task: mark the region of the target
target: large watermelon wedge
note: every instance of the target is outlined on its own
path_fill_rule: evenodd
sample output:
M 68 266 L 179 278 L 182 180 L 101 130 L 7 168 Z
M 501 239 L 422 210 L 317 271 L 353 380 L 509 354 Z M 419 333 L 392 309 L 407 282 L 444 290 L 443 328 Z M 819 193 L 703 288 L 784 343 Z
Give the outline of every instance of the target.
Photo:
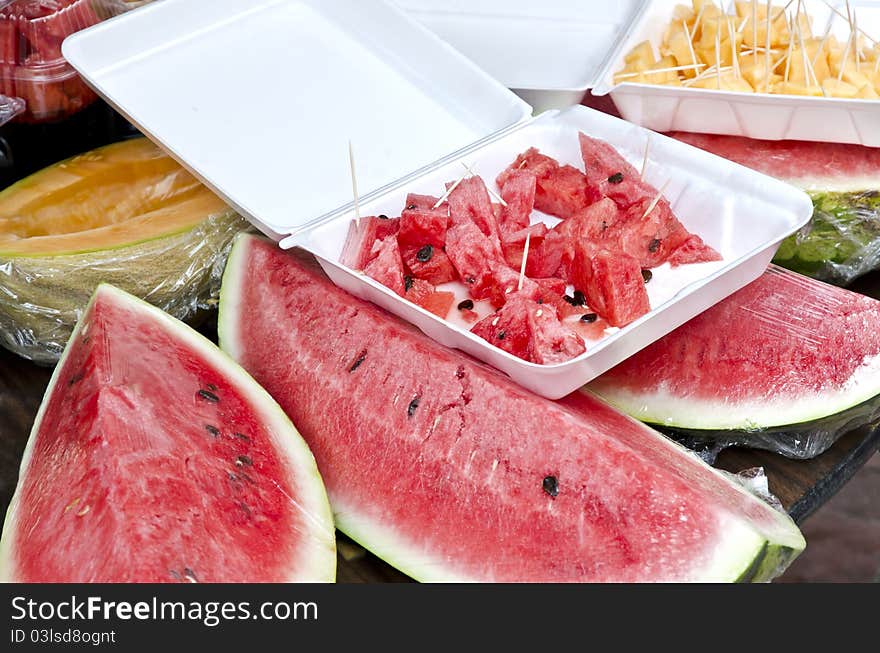
M 625 413 L 647 422 L 684 430 L 689 437 L 726 444 L 741 444 L 773 449 L 794 457 L 811 457 L 819 454 L 846 430 L 880 420 L 880 302 L 773 266 L 762 277 L 590 383 L 588 388 Z
M 291 416 L 315 454 L 340 529 L 395 567 L 421 581 L 708 581 L 765 580 L 780 572 L 805 544 L 793 521 L 663 436 L 592 397 L 577 393 L 558 403 L 531 394 L 497 372 L 456 351 L 437 344 L 407 324 L 335 287 L 309 258 L 254 237 L 242 237 L 234 245 L 221 288 L 220 344 L 261 382 Z
M 867 273 L 880 268 L 880 149 L 848 144 L 789 141 L 762 141 L 739 137 L 706 134 L 676 133 L 670 135 L 690 144 L 787 182 L 806 191 L 813 198 L 814 214 L 809 224 L 781 244 L 774 261 L 782 266 L 827 282 L 844 285 Z
M 17 489 L 8 510 L 0 544 L 0 579 L 23 582 L 182 582 L 332 581 L 335 576 L 335 542 L 332 518 L 323 485 L 309 449 L 277 404 L 239 367 L 203 337 L 165 313 L 108 285 L 99 286 L 70 340 L 48 388 L 23 457 Z

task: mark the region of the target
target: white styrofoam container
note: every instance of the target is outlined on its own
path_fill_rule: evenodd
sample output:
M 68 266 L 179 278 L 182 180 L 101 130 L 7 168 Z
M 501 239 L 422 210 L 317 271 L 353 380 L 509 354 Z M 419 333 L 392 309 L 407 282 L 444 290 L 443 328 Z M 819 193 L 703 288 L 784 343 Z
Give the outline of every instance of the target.
M 540 110 L 579 104 L 587 91 L 611 97 L 623 118 L 656 131 L 687 131 L 736 135 L 769 140 L 795 139 L 880 146 L 880 101 L 770 95 L 628 83 L 614 84 L 614 73 L 623 67 L 623 57 L 635 44 L 648 39 L 657 47 L 676 7 L 687 0 L 622 0 L 612 3 L 596 3 L 573 0 L 547 0 L 537 5 L 530 0 L 396 0 L 412 16 L 439 34 Z M 850 0 L 862 29 L 880 39 L 880 0 Z M 834 13 L 822 0 L 805 0 L 805 7 L 814 21 L 814 32 L 823 34 Z M 847 22 L 838 17 L 832 23 L 832 33 L 844 40 L 849 34 Z M 846 4 L 841 0 L 830 1 L 845 14 Z M 715 3 L 729 8 L 730 0 Z M 777 8 L 786 3 L 775 0 Z
M 654 0 L 645 4 L 605 67 L 593 91 L 597 95 L 610 94 L 621 115 L 626 119 L 657 131 L 686 131 L 734 135 L 767 140 L 797 140 L 850 143 L 880 148 L 880 100 L 825 98 L 760 94 L 627 83 L 614 84 L 614 73 L 623 68 L 623 56 L 640 41 L 649 40 L 657 47 L 678 0 Z M 823 35 L 832 19 L 832 33 L 843 41 L 850 35 L 847 21 L 835 16 L 830 7 L 821 0 L 804 0 L 804 6 L 813 20 L 814 32 Z M 857 14 L 860 28 L 880 38 L 880 0 L 851 0 L 850 5 Z M 840 7 L 845 15 L 845 2 L 833 1 L 831 5 Z
M 462 349 L 502 370 L 525 387 L 550 398 L 562 397 L 762 274 L 782 239 L 804 225 L 813 211 L 809 197 L 794 188 L 684 144 L 654 134 L 646 179 L 659 187 L 668 181 L 666 193 L 681 221 L 724 255 L 723 263 L 689 267 L 690 273 L 657 271 L 649 288 L 655 309 L 636 322 L 608 336 L 574 361 L 544 367 L 515 358 L 459 327 L 439 319 L 338 262 L 353 212 L 347 142 L 355 143 L 362 214 L 399 212 L 407 192 L 441 193 L 444 182 L 461 177 L 461 161 L 467 161 L 488 183 L 522 151 L 533 145 L 564 162 L 579 166 L 578 130 L 611 142 L 631 161 L 640 166 L 649 132 L 636 125 L 581 107 L 528 120 L 529 107 L 455 50 L 384 2 L 345 0 L 165 0 L 78 34 L 65 41 L 63 53 L 100 94 L 246 216 L 285 247 L 300 245 L 314 252 L 334 283 L 409 320 L 440 343 Z M 252 89 L 245 108 L 228 80 L 246 80 Z

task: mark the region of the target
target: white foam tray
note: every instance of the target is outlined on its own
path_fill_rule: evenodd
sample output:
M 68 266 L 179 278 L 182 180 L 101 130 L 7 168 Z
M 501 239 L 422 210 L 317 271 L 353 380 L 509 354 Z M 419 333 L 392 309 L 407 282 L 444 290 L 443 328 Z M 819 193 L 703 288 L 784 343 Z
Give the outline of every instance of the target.
M 880 101 L 769 95 L 627 83 L 614 84 L 614 73 L 623 67 L 623 57 L 635 44 L 648 39 L 657 47 L 677 5 L 688 0 L 621 0 L 610 4 L 577 0 L 547 0 L 537 5 L 531 0 L 397 0 L 402 8 L 464 53 L 528 101 L 537 111 L 579 104 L 590 88 L 594 95 L 610 95 L 623 118 L 659 132 L 686 131 L 735 135 L 768 140 L 794 139 L 880 146 Z M 850 0 L 858 15 L 860 28 L 880 39 L 880 0 Z M 833 13 L 822 0 L 804 0 L 808 12 L 814 19 L 814 32 L 823 34 Z M 846 22 L 837 18 L 832 31 L 843 40 L 850 34 Z M 845 1 L 830 0 L 845 13 Z M 777 7 L 786 3 L 774 0 Z
M 576 359 L 556 365 L 537 365 L 520 359 L 488 344 L 485 340 L 406 301 L 382 285 L 340 263 L 341 250 L 354 214 L 346 211 L 318 228 L 282 242 L 283 246 L 301 245 L 315 253 L 331 280 L 353 294 L 377 304 L 411 322 L 436 341 L 464 351 L 502 370 L 523 386 L 549 398 L 563 397 L 763 274 L 781 240 L 803 226 L 812 215 L 812 203 L 806 195 L 792 187 L 663 136 L 652 134 L 651 154 L 645 178 L 658 187 L 669 181 L 665 194 L 686 228 L 698 234 L 723 255 L 723 262 L 656 271 L 648 289 L 653 295 L 651 312 L 626 327 L 610 334 Z M 362 205 L 362 215 L 399 215 L 407 192 L 440 195 L 446 182 L 460 177 L 463 169 L 459 161 L 465 161 L 494 188 L 494 177 L 530 146 L 538 147 L 542 152 L 582 169 L 577 135 L 578 130 L 610 142 L 639 168 L 650 131 L 585 107 L 573 107 L 561 113 L 549 112 L 525 126 L 453 157 Z

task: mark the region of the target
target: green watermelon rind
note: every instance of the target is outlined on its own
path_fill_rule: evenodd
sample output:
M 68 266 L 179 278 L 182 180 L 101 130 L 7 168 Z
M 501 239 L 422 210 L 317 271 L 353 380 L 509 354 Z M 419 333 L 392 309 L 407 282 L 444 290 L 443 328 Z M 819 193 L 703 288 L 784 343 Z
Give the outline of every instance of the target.
M 806 543 L 798 528 L 787 514 L 778 511 L 735 483 L 737 490 L 760 502 L 767 518 L 763 524 L 753 523 L 745 517 L 733 516 L 724 538 L 726 548 L 717 550 L 715 560 L 708 568 L 700 570 L 699 579 L 704 582 L 765 582 L 775 577 L 805 548 Z M 451 561 L 433 558 L 403 537 L 399 537 L 390 529 L 360 515 L 356 507 L 345 505 L 331 493 L 331 503 L 337 528 L 376 556 L 415 580 L 422 582 L 467 582 L 471 580 L 455 572 Z M 228 260 L 221 288 L 218 327 L 220 345 L 233 359 L 240 359 L 242 350 L 237 317 L 242 313 L 241 282 L 245 268 L 248 243 L 256 242 L 260 237 L 241 233 L 236 239 Z M 634 420 L 634 424 L 645 431 L 647 437 L 655 438 L 659 446 L 674 447 L 678 453 L 689 456 L 693 454 L 656 431 Z M 712 472 L 730 482 L 720 471 L 710 468 Z
M 289 469 L 306 474 L 304 478 L 296 477 L 297 487 L 311 496 L 301 496 L 298 507 L 305 512 L 312 527 L 312 549 L 304 558 L 295 560 L 298 568 L 308 577 L 290 577 L 289 582 L 336 582 L 336 547 L 333 517 L 323 481 L 311 450 L 290 420 L 274 399 L 239 365 L 206 338 L 180 321 L 148 303 L 109 284 L 99 284 L 83 313 L 87 315 L 100 293 L 110 293 L 165 325 L 181 342 L 202 355 L 234 384 L 249 400 L 254 409 L 266 423 L 277 451 L 288 459 Z M 34 422 L 19 468 L 19 479 L 23 479 L 28 470 L 34 445 L 52 393 L 74 343 L 79 336 L 83 323 L 79 320 L 52 375 Z M 15 582 L 12 550 L 15 545 L 15 519 L 19 502 L 20 483 L 7 509 L 0 540 L 0 582 Z

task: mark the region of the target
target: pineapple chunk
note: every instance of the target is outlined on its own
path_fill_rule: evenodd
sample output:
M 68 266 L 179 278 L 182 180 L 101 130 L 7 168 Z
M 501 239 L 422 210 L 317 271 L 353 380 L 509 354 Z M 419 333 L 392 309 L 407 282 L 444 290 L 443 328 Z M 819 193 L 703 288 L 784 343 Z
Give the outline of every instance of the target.
M 736 77 L 733 71 L 725 71 L 719 75 L 709 74 L 693 83 L 690 88 L 703 88 L 703 89 L 753 93 L 754 89 L 746 80 Z
M 782 81 L 771 87 L 771 91 L 776 94 L 804 96 L 823 97 L 822 88 L 815 85 L 808 86 L 804 84 L 792 82 L 786 82 Z
M 822 86 L 827 96 L 831 97 L 846 98 L 856 98 L 859 92 L 858 88 L 846 82 L 838 80 L 834 78 L 828 78 L 823 81 Z
M 868 84 L 859 89 L 858 97 L 864 99 L 880 99 L 880 94 L 879 96 L 874 86 Z
M 655 56 L 653 47 L 650 42 L 646 40 L 637 45 L 626 55 L 624 60 L 628 64 L 646 63 L 646 68 L 651 67 L 655 61 Z

